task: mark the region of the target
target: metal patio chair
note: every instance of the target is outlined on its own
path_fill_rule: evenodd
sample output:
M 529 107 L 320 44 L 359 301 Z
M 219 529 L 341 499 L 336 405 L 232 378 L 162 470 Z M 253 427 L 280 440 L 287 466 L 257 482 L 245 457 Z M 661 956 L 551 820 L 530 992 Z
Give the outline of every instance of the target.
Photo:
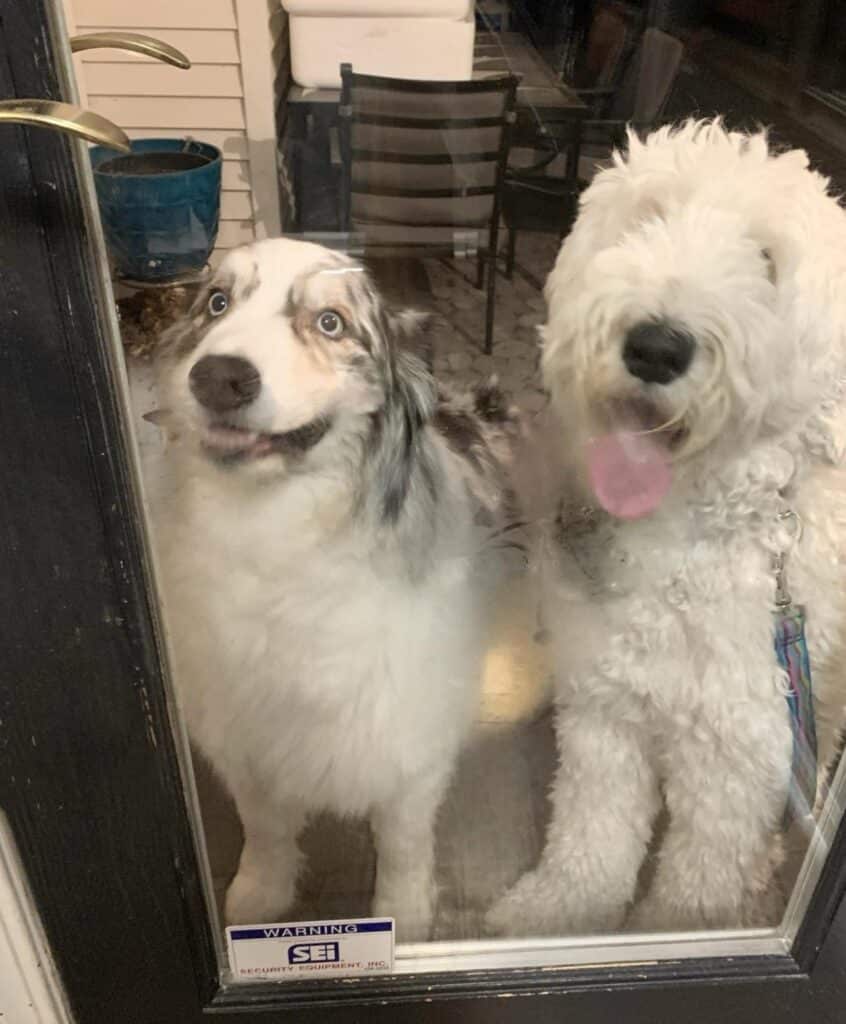
M 367 258 L 429 255 L 449 256 L 476 254 L 478 288 L 487 287 L 484 351 L 492 350 L 498 232 L 503 188 L 518 81 L 513 75 L 452 82 L 406 80 L 355 73 L 350 65 L 341 65 L 342 88 L 339 115 L 339 143 L 342 173 L 341 218 L 344 229 L 363 238 Z

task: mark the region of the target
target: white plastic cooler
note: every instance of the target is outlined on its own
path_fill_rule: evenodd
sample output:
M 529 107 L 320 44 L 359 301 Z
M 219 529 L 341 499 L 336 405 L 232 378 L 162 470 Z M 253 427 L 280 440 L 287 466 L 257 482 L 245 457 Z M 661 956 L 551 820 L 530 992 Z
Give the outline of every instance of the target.
M 357 72 L 415 79 L 444 80 L 470 79 L 472 71 L 475 29 L 473 0 L 280 0 L 290 17 L 290 41 L 293 78 L 300 86 L 334 88 L 340 85 L 340 64 L 351 63 Z

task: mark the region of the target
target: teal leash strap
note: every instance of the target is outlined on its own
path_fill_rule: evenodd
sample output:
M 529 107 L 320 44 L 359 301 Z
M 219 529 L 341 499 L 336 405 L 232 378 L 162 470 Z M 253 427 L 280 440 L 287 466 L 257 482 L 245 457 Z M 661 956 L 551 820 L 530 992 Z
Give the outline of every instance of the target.
M 805 629 L 806 618 L 804 606 L 793 604 L 787 585 L 784 553 L 775 559 L 776 589 L 775 636 L 775 654 L 786 675 L 788 689 L 786 695 L 793 741 L 793 750 L 789 793 L 785 816 L 787 821 L 803 818 L 811 814 L 816 800 L 818 756 L 811 669 Z M 801 534 L 801 524 L 794 512 L 783 513 L 782 518 L 795 517 Z
M 787 675 L 788 689 L 786 697 L 793 740 L 793 753 L 787 814 L 792 819 L 804 817 L 812 812 L 816 798 L 817 776 L 817 743 L 813 705 L 813 695 L 809 656 L 805 634 L 805 613 L 801 605 L 777 610 L 775 645 L 777 659 Z

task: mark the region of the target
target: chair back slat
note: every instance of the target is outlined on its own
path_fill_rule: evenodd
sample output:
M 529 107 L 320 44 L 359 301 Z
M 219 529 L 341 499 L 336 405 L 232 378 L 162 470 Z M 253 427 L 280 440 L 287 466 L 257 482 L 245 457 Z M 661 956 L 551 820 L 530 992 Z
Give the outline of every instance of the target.
M 509 129 L 513 116 L 517 81 L 512 75 L 458 82 L 423 82 L 356 74 L 347 66 L 342 66 L 342 91 L 340 109 L 340 132 L 347 229 L 366 231 L 368 226 L 404 226 L 416 230 L 427 227 L 441 229 L 472 227 L 487 228 L 495 214 L 507 157 Z
M 466 163 L 481 163 L 496 162 L 499 155 L 497 151 L 489 151 L 475 152 L 471 151 L 458 153 L 454 150 L 435 153 L 395 152 L 385 150 L 358 148 L 352 154 L 354 160 L 376 163 L 402 164 L 411 165 L 417 164 L 424 165 L 446 165 Z
M 413 197 L 404 196 L 392 197 L 362 193 L 353 193 L 353 229 L 364 229 L 373 224 L 412 227 L 483 227 L 489 223 L 492 215 L 493 195 L 461 198 Z
M 609 117 L 614 120 L 632 121 L 638 124 L 651 124 L 659 118 L 667 101 L 679 71 L 684 52 L 684 45 L 679 39 L 655 28 L 645 30 L 624 74 L 621 84 L 609 111 Z
M 589 30 L 585 51 L 583 65 L 579 70 L 578 84 L 587 87 L 615 87 L 618 83 L 631 32 L 629 21 L 624 12 L 615 5 L 600 6 L 594 17 Z
M 406 128 L 394 126 L 350 123 L 353 158 L 356 150 L 389 151 L 407 155 L 417 154 L 426 157 L 438 157 L 451 161 L 453 154 L 461 157 L 469 153 L 494 153 L 493 162 L 499 159 L 502 134 L 501 125 L 489 127 L 464 126 L 459 128 L 424 129 L 420 127 Z
M 440 90 L 434 93 L 392 88 L 354 85 L 351 96 L 353 119 L 372 117 L 433 119 L 453 122 L 459 127 L 463 121 L 484 120 L 492 124 L 501 123 L 507 100 L 504 90 L 496 87 L 457 92 Z M 488 80 L 480 80 L 478 84 L 497 83 L 501 79 L 495 78 Z M 384 82 L 396 82 L 396 79 L 385 79 Z M 468 83 L 450 83 L 457 85 Z
M 494 160 L 433 163 L 399 162 L 387 160 L 375 160 L 356 158 L 354 153 L 352 169 L 352 191 L 376 193 L 380 189 L 386 195 L 392 190 L 397 194 L 447 190 L 454 195 L 480 195 L 482 189 L 491 195 L 496 187 L 497 164 Z

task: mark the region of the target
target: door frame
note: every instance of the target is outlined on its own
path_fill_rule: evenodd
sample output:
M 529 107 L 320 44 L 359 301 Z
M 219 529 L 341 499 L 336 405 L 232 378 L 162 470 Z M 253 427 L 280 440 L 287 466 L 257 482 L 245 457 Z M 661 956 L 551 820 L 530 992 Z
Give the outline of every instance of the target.
M 125 383 L 112 343 L 115 321 L 102 275 L 102 239 L 90 220 L 75 163 L 78 144 L 47 130 L 1 126 L 0 145 L 0 614 L 0 805 L 7 815 L 58 971 L 78 1024 L 196 1024 L 208 1013 L 243 1024 L 306 1020 L 391 1022 L 476 1021 L 652 1024 L 666 1020 L 835 1024 L 846 998 L 846 821 L 842 822 L 798 936 L 785 955 L 675 960 L 651 964 L 551 969 L 513 969 L 222 988 L 202 879 L 189 819 L 137 486 L 137 471 L 120 399 Z M 68 99 L 50 33 L 51 0 L 0 0 L 0 95 Z

